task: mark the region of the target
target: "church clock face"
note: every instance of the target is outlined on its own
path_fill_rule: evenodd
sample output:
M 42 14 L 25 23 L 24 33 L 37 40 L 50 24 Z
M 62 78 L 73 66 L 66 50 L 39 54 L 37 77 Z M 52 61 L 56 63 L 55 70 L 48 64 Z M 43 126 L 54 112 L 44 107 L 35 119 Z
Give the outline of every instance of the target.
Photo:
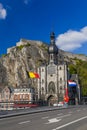
M 54 82 L 51 81 L 48 86 L 48 93 L 51 93 L 49 94 L 55 93 L 55 86 Z

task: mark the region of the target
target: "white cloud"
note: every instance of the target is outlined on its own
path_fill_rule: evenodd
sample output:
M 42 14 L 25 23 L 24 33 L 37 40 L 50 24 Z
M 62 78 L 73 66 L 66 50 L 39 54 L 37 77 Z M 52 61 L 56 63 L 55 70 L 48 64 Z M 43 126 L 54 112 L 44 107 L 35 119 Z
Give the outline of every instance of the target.
M 0 3 L 0 19 L 5 19 L 7 15 L 6 9 L 2 7 L 4 6 Z
M 87 26 L 86 26 L 79 31 L 68 30 L 68 31 L 63 34 L 61 34 L 57 37 L 56 41 L 56 45 L 61 49 L 67 51 L 72 51 L 78 48 L 82 47 L 83 44 L 87 43 Z
M 24 0 L 24 2 L 27 6 L 28 4 L 31 0 Z

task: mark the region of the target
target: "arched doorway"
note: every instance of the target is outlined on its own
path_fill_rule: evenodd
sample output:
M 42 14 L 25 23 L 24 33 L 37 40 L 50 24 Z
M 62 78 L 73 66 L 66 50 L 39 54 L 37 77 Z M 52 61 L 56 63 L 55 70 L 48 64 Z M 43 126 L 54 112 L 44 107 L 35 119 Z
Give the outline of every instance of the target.
M 54 103 L 57 103 L 57 97 L 56 97 L 52 95 L 50 95 L 47 99 L 48 104 L 49 106 L 53 106 Z

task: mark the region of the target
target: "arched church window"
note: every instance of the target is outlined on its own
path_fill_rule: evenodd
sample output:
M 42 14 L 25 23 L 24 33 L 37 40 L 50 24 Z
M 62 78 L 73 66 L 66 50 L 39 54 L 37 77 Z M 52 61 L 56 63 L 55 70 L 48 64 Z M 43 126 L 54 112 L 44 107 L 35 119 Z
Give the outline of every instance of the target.
M 62 90 L 62 86 L 60 86 L 60 90 Z
M 63 68 L 60 67 L 59 69 L 61 70 Z
M 60 78 L 60 81 L 62 81 L 62 78 Z
M 62 78 L 60 78 L 60 83 L 62 83 Z
M 52 54 L 51 56 L 51 61 L 52 59 Z
M 44 83 L 44 79 L 42 79 L 42 85 Z
M 55 86 L 54 82 L 51 81 L 48 86 L 48 92 L 51 93 L 55 93 Z
M 44 87 L 42 87 L 42 91 L 44 91 Z
M 53 55 L 50 55 L 50 59 L 52 60 L 53 59 Z
M 60 97 L 62 97 L 62 86 L 60 86 Z
M 42 72 L 44 72 L 44 69 L 42 69 Z
M 42 95 L 44 92 L 44 87 L 42 87 Z

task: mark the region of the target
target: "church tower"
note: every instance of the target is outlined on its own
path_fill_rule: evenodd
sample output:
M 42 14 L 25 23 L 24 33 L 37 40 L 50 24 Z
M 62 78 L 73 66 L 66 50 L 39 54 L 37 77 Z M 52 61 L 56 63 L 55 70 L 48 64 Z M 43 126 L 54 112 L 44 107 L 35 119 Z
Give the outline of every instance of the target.
M 40 74 L 40 79 L 38 79 L 38 99 L 44 100 L 48 102 L 48 104 L 52 104 L 57 103 L 60 101 L 63 101 L 65 92 L 65 90 L 67 87 L 67 79 L 68 75 L 67 66 L 64 62 L 59 62 L 58 55 L 60 54 L 58 54 L 59 52 L 57 47 L 55 43 L 55 36 L 54 32 L 51 32 L 50 35 L 50 44 L 48 48 L 49 59 L 48 60 L 48 65 L 44 65 L 39 67 L 38 70 L 39 76 Z
M 58 59 L 57 55 L 58 53 L 58 49 L 56 45 L 55 44 L 55 36 L 54 32 L 51 32 L 50 37 L 50 44 L 48 48 L 49 60 L 49 64 L 57 64 L 58 63 Z

